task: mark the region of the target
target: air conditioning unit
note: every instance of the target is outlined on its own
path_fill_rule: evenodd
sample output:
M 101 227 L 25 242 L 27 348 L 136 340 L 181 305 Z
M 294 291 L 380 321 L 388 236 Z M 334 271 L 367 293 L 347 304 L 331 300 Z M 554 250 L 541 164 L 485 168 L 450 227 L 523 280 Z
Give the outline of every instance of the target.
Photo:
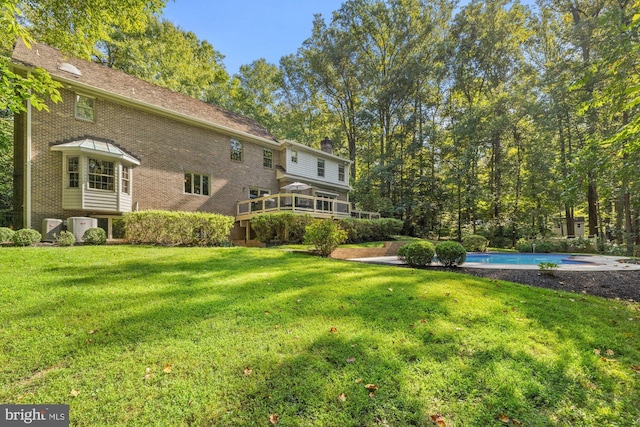
M 63 219 L 45 218 L 42 223 L 42 241 L 46 241 L 51 242 L 55 241 L 56 235 L 60 235 L 61 230 L 62 232 Z
M 96 218 L 80 217 L 68 217 L 67 220 L 67 227 L 68 231 L 72 232 L 76 239 L 76 242 L 84 242 L 83 237 L 85 231 L 91 228 L 96 228 L 98 225 L 98 221 Z

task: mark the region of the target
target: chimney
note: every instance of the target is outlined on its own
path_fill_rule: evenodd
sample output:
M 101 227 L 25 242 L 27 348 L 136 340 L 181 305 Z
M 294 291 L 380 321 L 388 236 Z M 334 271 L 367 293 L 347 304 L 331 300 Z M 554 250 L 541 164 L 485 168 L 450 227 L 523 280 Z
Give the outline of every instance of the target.
M 329 154 L 333 154 L 333 141 L 327 137 L 325 137 L 325 139 L 321 141 L 321 151 L 325 152 Z

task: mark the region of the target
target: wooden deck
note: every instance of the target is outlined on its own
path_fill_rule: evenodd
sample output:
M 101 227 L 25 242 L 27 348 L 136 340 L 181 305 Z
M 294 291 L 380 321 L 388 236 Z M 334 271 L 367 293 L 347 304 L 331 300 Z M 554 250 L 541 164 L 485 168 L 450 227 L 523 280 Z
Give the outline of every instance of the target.
M 290 212 L 298 214 L 308 214 L 317 218 L 346 218 L 350 217 L 366 219 L 380 219 L 380 214 L 376 212 L 372 212 L 353 210 L 348 202 L 338 200 L 291 193 L 280 193 L 243 201 L 237 202 L 237 209 L 236 220 L 249 220 L 259 214 L 282 212 Z

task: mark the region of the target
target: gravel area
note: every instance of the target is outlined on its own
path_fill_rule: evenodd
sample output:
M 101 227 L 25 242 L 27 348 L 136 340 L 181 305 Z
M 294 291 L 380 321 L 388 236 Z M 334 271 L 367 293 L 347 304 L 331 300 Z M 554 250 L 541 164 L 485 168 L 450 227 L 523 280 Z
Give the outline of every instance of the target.
M 539 287 L 593 295 L 608 298 L 640 302 L 640 271 L 556 271 L 553 276 L 543 274 L 536 270 L 494 269 L 466 268 L 462 267 L 449 270 L 481 277 L 502 280 Z

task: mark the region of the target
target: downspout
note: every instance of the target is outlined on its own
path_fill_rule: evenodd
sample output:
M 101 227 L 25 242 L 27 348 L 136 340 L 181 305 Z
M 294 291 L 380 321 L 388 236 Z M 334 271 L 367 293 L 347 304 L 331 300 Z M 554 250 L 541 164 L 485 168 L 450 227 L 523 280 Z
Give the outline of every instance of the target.
M 23 228 L 31 228 L 32 197 L 32 175 L 31 173 L 32 161 L 32 108 L 29 99 L 26 102 L 26 134 L 25 161 L 26 159 L 25 168 L 24 199 L 24 210 L 23 214 L 24 218 Z

